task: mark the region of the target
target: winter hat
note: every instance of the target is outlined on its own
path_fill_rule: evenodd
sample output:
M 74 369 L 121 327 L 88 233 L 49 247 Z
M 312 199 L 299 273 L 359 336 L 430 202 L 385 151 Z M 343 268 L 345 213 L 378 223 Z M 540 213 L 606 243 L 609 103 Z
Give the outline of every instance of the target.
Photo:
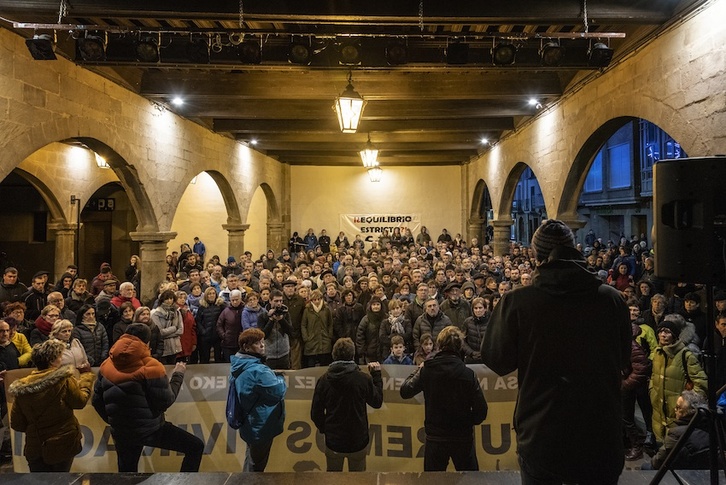
M 234 256 L 230 256 L 227 258 L 227 262 L 229 263 L 236 262 L 236 261 Z
M 685 295 L 684 300 L 687 301 L 691 301 L 695 302 L 698 304 L 702 303 L 701 302 L 701 298 L 698 294 L 693 292 L 690 292 Z
M 544 222 L 535 232 L 532 238 L 531 247 L 535 252 L 537 261 L 547 261 L 551 251 L 557 246 L 566 246 L 574 248 L 575 244 L 574 236 L 570 228 L 563 222 L 559 220 L 550 219 Z
M 726 300 L 726 292 L 722 291 L 717 291 L 714 297 L 714 301 L 722 301 Z
M 382 303 L 381 299 L 377 296 L 373 296 L 369 301 L 369 305 L 372 305 L 373 303 L 377 303 L 382 305 Z
M 680 335 L 681 331 L 681 327 L 677 323 L 673 321 L 664 319 L 657 327 L 658 334 L 664 328 L 669 330 L 673 335 L 677 339 Z

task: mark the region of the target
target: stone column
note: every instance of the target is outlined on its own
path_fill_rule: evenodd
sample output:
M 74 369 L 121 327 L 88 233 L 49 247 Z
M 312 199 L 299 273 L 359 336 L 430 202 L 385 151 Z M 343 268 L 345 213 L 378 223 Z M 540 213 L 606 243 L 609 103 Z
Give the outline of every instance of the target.
M 244 253 L 244 238 L 245 232 L 249 229 L 250 225 L 248 224 L 230 223 L 232 224 L 223 224 L 222 228 L 228 232 L 228 252 L 227 256 L 234 256 L 237 260 Z M 222 256 L 221 260 L 226 261 L 226 257 Z
M 75 241 L 77 225 L 63 222 L 53 222 L 48 224 L 48 229 L 55 231 L 55 240 L 54 279 L 53 281 L 58 281 L 68 265 L 75 263 Z
M 490 243 L 492 247 L 495 256 L 503 256 L 509 252 L 510 244 L 511 225 L 515 222 L 511 219 L 491 220 L 494 234 L 493 239 Z
M 280 255 L 281 251 L 286 245 L 286 241 L 283 241 L 282 232 L 284 227 L 284 223 L 272 222 L 268 222 L 267 227 L 267 247 L 273 249 L 276 255 Z
M 138 298 L 143 302 L 148 301 L 155 297 L 156 285 L 166 280 L 166 271 L 167 273 L 166 257 L 169 241 L 177 236 L 177 232 L 161 232 L 141 231 L 128 233 L 133 241 L 139 242 L 141 263 L 141 294 Z
M 470 218 L 468 221 L 466 240 L 469 243 L 475 236 L 479 242 L 479 244 L 483 246 L 485 238 L 484 239 L 483 226 L 485 219 L 483 218 Z

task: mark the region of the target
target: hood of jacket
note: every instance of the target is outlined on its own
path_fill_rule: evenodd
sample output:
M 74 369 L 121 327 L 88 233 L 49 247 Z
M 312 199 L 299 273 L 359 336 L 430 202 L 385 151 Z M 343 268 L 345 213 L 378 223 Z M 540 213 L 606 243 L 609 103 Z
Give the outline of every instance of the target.
M 574 248 L 558 246 L 552 252 L 548 261 L 539 266 L 533 274 L 533 286 L 537 287 L 549 294 L 558 296 L 567 295 L 578 295 L 584 297 L 595 294 L 603 283 L 594 273 L 588 270 L 586 261 L 580 252 Z
M 40 393 L 56 385 L 74 374 L 73 370 L 71 365 L 66 365 L 59 368 L 50 368 L 43 370 L 35 370 L 25 378 L 16 380 L 11 385 L 8 390 L 13 396 L 19 396 Z
M 139 338 L 128 334 L 123 334 L 119 339 L 112 347 L 109 352 L 109 358 L 113 363 L 114 367 L 119 371 L 124 372 L 132 372 L 137 369 L 143 367 L 145 358 L 151 358 L 150 354 L 150 350 L 147 344 L 143 343 Z
M 254 354 L 250 354 L 238 352 L 238 353 L 232 356 L 230 360 L 231 362 L 230 370 L 233 375 L 238 375 L 246 370 L 252 366 L 262 364 L 264 360 L 259 356 Z
M 336 361 L 330 364 L 327 372 L 329 380 L 334 387 L 338 383 L 339 383 L 352 373 L 360 371 L 358 365 L 353 361 Z

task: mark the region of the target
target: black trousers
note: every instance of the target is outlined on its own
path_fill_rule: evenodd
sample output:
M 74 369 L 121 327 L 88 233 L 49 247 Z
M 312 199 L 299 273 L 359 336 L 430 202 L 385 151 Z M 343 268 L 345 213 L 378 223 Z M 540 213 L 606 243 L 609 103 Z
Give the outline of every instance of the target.
M 32 461 L 28 460 L 30 472 L 69 472 L 73 463 L 74 459 L 72 457 L 70 460 L 55 464 L 51 465 L 46 464 L 40 457 L 39 459 Z
M 180 452 L 185 454 L 181 467 L 180 472 L 198 472 L 204 450 L 204 442 L 194 435 L 177 427 L 166 421 L 161 428 L 150 436 L 144 439 L 131 441 L 120 441 L 114 438 L 116 449 L 119 472 L 137 472 L 139 460 L 144 446 L 148 446 Z
M 450 458 L 453 463 L 457 471 L 477 471 L 479 470 L 474 441 L 435 441 L 426 439 L 424 453 L 424 471 L 445 471 L 448 465 Z

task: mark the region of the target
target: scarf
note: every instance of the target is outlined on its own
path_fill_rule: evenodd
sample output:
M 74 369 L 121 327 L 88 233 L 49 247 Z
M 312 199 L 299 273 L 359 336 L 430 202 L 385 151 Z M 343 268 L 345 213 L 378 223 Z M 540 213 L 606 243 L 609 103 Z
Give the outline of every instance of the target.
M 321 300 L 320 299 L 320 303 L 316 305 L 315 303 L 311 301 L 311 306 L 312 304 L 313 310 L 317 313 L 319 313 L 321 310 L 323 305 L 323 301 Z
M 394 315 L 389 315 L 389 322 L 391 326 L 391 333 L 394 334 L 404 335 L 404 328 L 402 324 L 404 318 L 402 314 L 397 317 L 392 316 Z
M 47 336 L 49 335 L 52 328 L 52 324 L 43 318 L 42 317 L 37 319 L 35 323 L 35 327 L 39 329 L 42 334 Z

